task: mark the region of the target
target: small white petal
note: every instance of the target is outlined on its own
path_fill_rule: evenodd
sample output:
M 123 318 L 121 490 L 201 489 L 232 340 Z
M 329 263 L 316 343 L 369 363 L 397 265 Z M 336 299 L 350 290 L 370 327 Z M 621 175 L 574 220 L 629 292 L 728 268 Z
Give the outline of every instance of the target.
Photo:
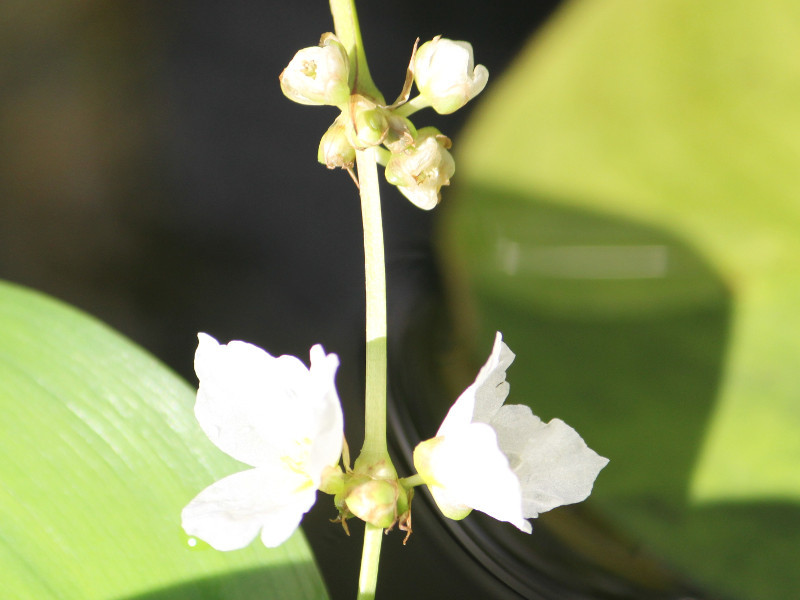
M 443 514 L 451 518 L 465 515 L 471 509 L 479 510 L 499 520 L 509 522 L 526 532 L 531 532 L 531 526 L 523 517 L 520 484 L 507 459 L 498 446 L 496 434 L 487 424 L 477 423 L 459 429 L 444 437 L 430 449 L 427 465 L 418 465 L 415 455 L 415 465 L 423 477 Z
M 320 46 L 305 48 L 298 51 L 280 76 L 281 89 L 286 96 L 296 102 L 308 105 L 339 105 L 347 101 L 350 95 L 350 89 L 348 84 L 349 66 L 347 54 L 343 46 L 333 34 L 325 34 L 322 39 Z
M 273 548 L 284 542 L 297 527 L 302 517 L 315 502 L 316 490 L 308 478 L 289 469 L 284 465 L 274 464 L 267 467 L 259 467 L 228 476 L 206 488 L 185 507 L 182 513 L 182 525 L 187 534 L 200 538 L 218 550 L 227 551 L 246 547 L 261 531 L 264 544 Z
M 200 382 L 195 409 L 196 418 L 210 440 L 226 453 L 247 464 L 258 466 L 264 456 L 270 457 L 279 456 L 289 452 L 293 441 L 307 436 L 303 429 L 308 420 L 306 403 L 295 401 L 309 396 L 311 380 L 306 368 L 297 358 L 285 356 L 276 358 L 254 345 L 236 341 L 223 346 L 207 334 L 198 334 L 199 343 L 195 359 L 195 368 Z
M 526 453 L 532 439 L 536 436 L 538 431 L 546 426 L 538 417 L 534 415 L 528 406 L 515 404 L 501 406 L 489 423 L 498 436 L 498 443 L 501 449 L 508 458 L 512 468 L 516 468 L 526 457 Z
M 326 354 L 321 345 L 315 345 L 310 352 L 310 373 L 318 396 L 320 400 L 314 416 L 316 426 L 312 436 L 313 446 L 305 469 L 313 479 L 315 486 L 319 486 L 321 474 L 325 468 L 338 463 L 342 451 L 343 441 L 343 416 L 341 404 L 334 383 L 335 375 L 339 365 L 339 358 L 334 354 Z
M 503 341 L 501 333 L 497 331 L 491 354 L 479 373 L 474 384 L 475 402 L 475 408 L 474 421 L 488 423 L 507 398 L 510 387 L 506 379 L 506 371 L 515 359 L 515 355 Z
M 457 41 L 438 37 L 425 43 L 418 49 L 415 59 L 415 80 L 420 93 L 440 115 L 452 113 L 478 94 L 483 90 L 488 80 L 488 70 L 482 65 L 474 66 L 472 45 L 467 42 Z
M 553 419 L 530 436 L 520 467 L 515 470 L 521 482 L 523 494 L 523 506 L 526 517 L 530 518 L 556 507 L 583 501 L 590 495 L 596 477 L 609 461 L 589 448 L 581 437 L 574 429 L 558 419 Z
M 309 474 L 316 484 L 324 467 L 337 461 L 341 449 L 342 425 L 341 407 L 334 385 L 334 377 L 338 362 L 336 355 L 326 355 L 320 346 L 313 353 L 322 366 L 312 372 L 297 358 L 290 356 L 273 357 L 263 350 L 253 345 L 237 341 L 222 346 L 207 334 L 199 334 L 199 343 L 195 360 L 195 368 L 200 380 L 195 411 L 199 423 L 213 443 L 238 460 L 254 466 L 276 459 L 285 459 L 293 462 L 296 468 Z
M 451 408 L 436 435 L 445 435 L 450 428 L 472 422 L 490 422 L 495 413 L 503 404 L 508 395 L 510 387 L 506 380 L 506 371 L 515 358 L 514 354 L 502 340 L 502 334 L 497 332 L 491 353 L 486 362 L 480 370 L 475 380 L 460 396 Z

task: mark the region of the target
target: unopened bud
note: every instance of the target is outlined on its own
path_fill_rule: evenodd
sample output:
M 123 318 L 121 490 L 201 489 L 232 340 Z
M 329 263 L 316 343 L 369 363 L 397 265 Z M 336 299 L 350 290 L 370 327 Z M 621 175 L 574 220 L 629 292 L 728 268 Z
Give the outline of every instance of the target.
M 318 152 L 318 161 L 326 166 L 330 169 L 339 168 L 352 168 L 355 160 L 355 150 L 351 144 L 346 133 L 346 127 L 343 121 L 343 115 L 340 115 L 329 128 L 321 139 Z
M 349 118 L 347 128 L 347 134 L 352 145 L 358 149 L 364 149 L 381 144 L 386 136 L 389 128 L 388 111 L 361 95 L 353 95 L 350 100 L 349 109 Z
M 353 488 L 347 496 L 344 501 L 348 509 L 352 514 L 377 527 L 386 528 L 391 527 L 397 519 L 397 502 L 399 494 L 399 487 L 396 481 L 376 479 L 368 479 Z
M 488 70 L 482 65 L 474 66 L 472 45 L 467 42 L 450 40 L 439 36 L 423 44 L 417 51 L 414 63 L 415 82 L 421 95 L 439 114 L 449 114 L 460 108 L 482 91 L 488 80 Z
M 281 89 L 288 98 L 299 103 L 309 105 L 341 105 L 347 102 L 350 95 L 349 76 L 349 63 L 347 54 L 343 46 L 333 34 L 327 33 L 322 36 L 319 46 L 306 48 L 299 50 L 280 76 Z

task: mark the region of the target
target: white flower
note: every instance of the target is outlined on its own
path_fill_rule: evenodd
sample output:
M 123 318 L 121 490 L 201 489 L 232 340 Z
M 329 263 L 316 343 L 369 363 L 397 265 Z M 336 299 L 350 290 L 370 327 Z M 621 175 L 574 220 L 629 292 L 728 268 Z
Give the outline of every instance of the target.
M 343 46 L 333 34 L 327 33 L 322 36 L 319 46 L 305 48 L 298 51 L 280 76 L 281 89 L 288 98 L 299 103 L 309 105 L 332 105 L 339 106 L 348 101 L 350 94 L 349 79 L 349 63 L 347 53 Z
M 439 114 L 449 114 L 463 106 L 483 90 L 488 80 L 488 70 L 482 64 L 474 68 L 473 49 L 468 42 L 448 40 L 439 36 L 425 43 L 418 49 L 414 62 L 415 81 L 420 93 Z
M 269 547 L 278 546 L 288 538 L 315 501 L 322 474 L 325 469 L 338 463 L 343 442 L 343 415 L 333 380 L 339 363 L 336 354 L 327 354 L 319 344 L 310 349 L 311 368 L 307 368 L 298 358 L 291 356 L 274 357 L 256 346 L 237 340 L 221 346 L 213 337 L 200 333 L 194 368 L 200 381 L 195 408 L 199 424 L 214 444 L 237 460 L 255 467 L 223 478 L 204 490 L 185 507 L 182 513 L 182 525 L 186 532 L 205 541 L 218 550 L 232 550 L 245 547 L 261 532 L 262 542 Z
M 503 405 L 510 386 L 505 380 L 506 369 L 515 358 L 498 331 L 491 355 L 474 382 L 461 395 L 451 408 L 434 438 L 421 443 L 414 451 L 414 463 L 442 512 L 449 518 L 462 519 L 474 508 L 499 520 L 509 522 L 529 534 L 532 529 L 529 519 L 558 506 L 582 501 L 589 495 L 599 472 L 609 461 L 588 448 L 576 431 L 557 418 L 545 424 L 524 405 Z
M 420 128 L 414 143 L 403 150 L 392 154 L 386 166 L 385 176 L 389 183 L 398 187 L 402 194 L 418 207 L 425 210 L 432 210 L 441 200 L 441 187 L 448 184 L 455 171 L 455 164 L 451 154 L 447 150 L 450 146 L 450 140 L 433 127 Z

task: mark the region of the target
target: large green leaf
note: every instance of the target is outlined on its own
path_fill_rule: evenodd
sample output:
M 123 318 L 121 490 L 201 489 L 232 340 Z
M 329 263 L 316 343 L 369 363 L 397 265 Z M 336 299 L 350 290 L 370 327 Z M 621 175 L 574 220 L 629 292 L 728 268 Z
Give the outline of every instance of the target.
M 199 429 L 193 416 L 193 392 L 185 383 L 136 346 L 88 316 L 37 293 L 0 282 L 0 567 L 3 598 L 99 600 L 130 598 L 166 599 L 327 598 L 326 592 L 309 549 L 299 531 L 282 547 L 270 551 L 257 543 L 243 550 L 223 554 L 206 547 L 191 548 L 180 524 L 180 510 L 201 488 L 242 467 L 215 448 Z
M 510 375 L 515 402 L 527 399 L 545 417 L 562 416 L 585 434 L 591 446 L 612 459 L 599 478 L 594 502 L 623 527 L 696 578 L 744 598 L 787 598 L 800 589 L 800 574 L 793 565 L 800 547 L 793 532 L 800 529 L 800 317 L 800 62 L 800 4 L 791 0 L 733 3 L 722 0 L 577 0 L 569 3 L 528 46 L 504 79 L 493 83 L 459 144 L 457 189 L 445 221 L 450 261 L 476 299 L 484 341 L 499 327 L 520 357 Z

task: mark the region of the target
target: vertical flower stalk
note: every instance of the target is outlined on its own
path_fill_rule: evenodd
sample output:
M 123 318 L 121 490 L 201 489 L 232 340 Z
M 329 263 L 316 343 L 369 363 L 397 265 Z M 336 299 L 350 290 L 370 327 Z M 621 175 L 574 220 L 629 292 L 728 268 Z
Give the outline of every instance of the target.
M 369 149 L 356 151 L 356 162 L 359 179 L 364 237 L 366 304 L 366 353 L 365 440 L 358 462 L 366 464 L 388 459 L 386 440 L 386 395 L 387 339 L 385 267 L 381 209 L 376 161 L 373 151 Z
M 389 458 L 386 443 L 386 390 L 387 344 L 385 267 L 382 221 L 376 157 L 372 149 L 356 150 L 356 162 L 359 184 L 364 235 L 366 304 L 366 373 L 365 396 L 365 438 L 362 450 L 354 466 L 356 471 L 363 470 L 374 477 L 384 474 L 397 477 Z M 382 103 L 384 99 L 371 80 L 353 0 L 330 0 L 336 34 L 347 51 L 353 76 L 352 87 L 354 93 L 362 94 Z M 366 522 L 359 583 L 358 600 L 372 600 L 375 596 L 383 529 Z
M 330 0 L 330 4 L 336 35 L 343 45 L 349 57 L 350 63 L 350 72 L 353 78 L 351 82 L 353 92 L 368 96 L 384 104 L 383 96 L 372 81 L 366 59 L 354 0 Z

